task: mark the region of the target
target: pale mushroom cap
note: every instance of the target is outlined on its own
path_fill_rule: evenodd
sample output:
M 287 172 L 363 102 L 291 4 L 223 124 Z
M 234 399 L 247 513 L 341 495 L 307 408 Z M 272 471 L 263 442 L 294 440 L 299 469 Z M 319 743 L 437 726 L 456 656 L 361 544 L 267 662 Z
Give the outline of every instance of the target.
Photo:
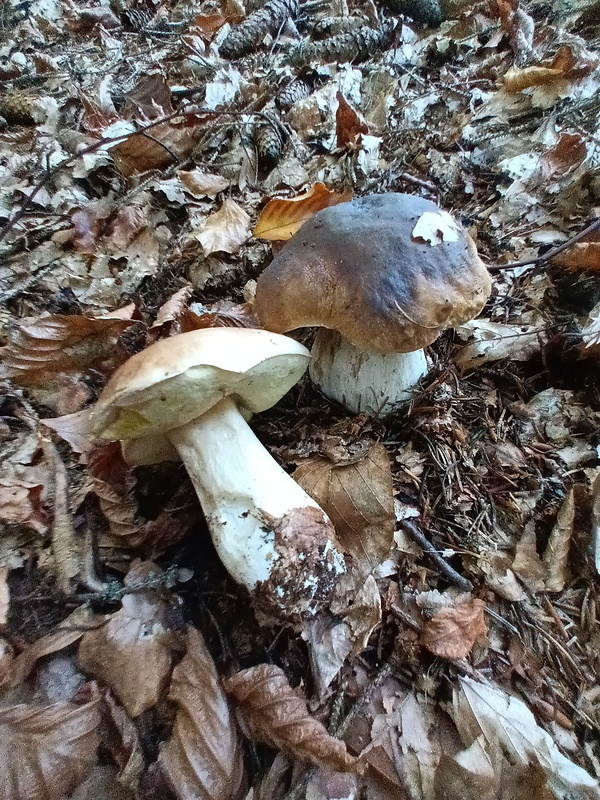
M 93 434 L 106 439 L 129 439 L 160 434 L 181 426 L 204 414 L 224 397 L 231 396 L 241 408 L 256 413 L 271 407 L 298 381 L 308 365 L 310 354 L 305 347 L 290 338 L 258 329 L 210 328 L 177 335 L 158 342 L 132 357 L 115 372 L 102 392 L 92 416 Z
M 490 293 L 491 281 L 485 266 L 478 256 L 474 242 L 463 228 L 431 201 L 412 195 L 389 193 L 361 198 L 322 210 L 302 226 L 258 279 L 254 309 L 262 325 L 269 330 L 284 332 L 305 326 L 320 326 L 336 330 L 357 347 L 382 353 L 403 353 L 420 349 L 434 341 L 443 330 L 463 323 L 480 313 Z M 435 245 L 412 233 L 425 212 L 430 227 L 435 231 L 437 218 L 444 238 Z

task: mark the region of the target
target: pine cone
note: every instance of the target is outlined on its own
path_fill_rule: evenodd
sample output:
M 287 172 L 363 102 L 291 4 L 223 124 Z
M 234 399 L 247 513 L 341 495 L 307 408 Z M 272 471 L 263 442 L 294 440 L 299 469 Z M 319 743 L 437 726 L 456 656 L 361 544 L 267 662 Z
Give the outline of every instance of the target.
M 325 41 L 299 45 L 290 55 L 291 63 L 296 66 L 308 63 L 314 60 L 319 60 L 325 63 L 330 63 L 334 61 L 359 63 L 366 60 L 379 50 L 387 49 L 393 43 L 396 24 L 396 20 L 386 20 L 378 30 L 366 26 L 352 32 L 341 34 Z
M 306 82 L 302 80 L 294 80 L 283 88 L 275 98 L 275 102 L 278 108 L 282 110 L 288 110 L 294 103 L 307 97 L 312 93 L 312 87 Z
M 234 26 L 219 48 L 221 56 L 231 59 L 236 59 L 251 52 L 267 34 L 275 35 L 289 18 L 295 18 L 298 12 L 299 0 L 268 0 L 263 7 L 249 15 L 241 24 Z

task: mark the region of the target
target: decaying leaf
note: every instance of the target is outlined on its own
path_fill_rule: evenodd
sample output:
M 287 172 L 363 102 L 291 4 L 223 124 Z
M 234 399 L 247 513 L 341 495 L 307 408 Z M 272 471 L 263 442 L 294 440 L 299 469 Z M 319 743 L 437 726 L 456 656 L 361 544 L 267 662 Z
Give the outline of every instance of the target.
M 362 134 L 369 134 L 369 129 L 365 122 L 347 101 L 342 93 L 338 91 L 337 94 L 338 107 L 336 113 L 336 129 L 337 147 L 342 149 L 348 147 L 350 148 L 359 146 L 359 141 Z
M 14 660 L 11 677 L 11 686 L 16 686 L 25 680 L 40 658 L 53 654 L 73 644 L 82 638 L 87 628 L 94 625 L 94 615 L 88 607 L 80 606 L 58 625 L 56 629 L 27 646 Z
M 91 427 L 91 411 L 88 407 L 80 411 L 54 418 L 50 418 L 41 420 L 42 424 L 56 433 L 65 441 L 69 444 L 73 451 L 78 454 L 86 455 L 92 450 L 93 442 Z
M 233 715 L 226 696 L 222 689 L 214 663 L 199 632 L 190 628 L 187 637 L 187 654 L 173 672 L 168 698 L 177 705 L 177 715 L 170 739 L 161 747 L 159 762 L 181 800 L 194 797 L 200 800 L 237 800 L 241 795 L 244 779 L 243 755 Z
M 453 703 L 450 712 L 458 731 L 464 747 L 468 748 L 478 739 L 495 763 L 498 751 L 505 753 L 510 762 L 518 767 L 526 767 L 532 764 L 539 764 L 549 787 L 559 799 L 576 797 L 580 800 L 598 800 L 600 793 L 600 784 L 584 770 L 562 754 L 549 734 L 538 726 L 533 715 L 522 701 L 497 688 L 466 678 L 460 678 L 460 685 L 454 691 Z
M 194 234 L 200 243 L 206 256 L 216 252 L 237 253 L 242 244 L 250 237 L 250 216 L 237 203 L 228 197 L 223 203 L 219 211 L 212 214 L 207 218 L 202 228 Z
M 49 705 L 38 703 L 16 705 L 0 708 L 0 761 L 2 765 L 0 781 L 0 800 L 23 800 L 27 798 L 43 798 L 47 800 L 60 800 L 82 782 L 95 764 L 99 719 L 97 698 L 81 705 L 69 702 L 61 702 Z
M 190 171 L 179 171 L 177 174 L 187 193 L 197 199 L 209 196 L 214 196 L 228 189 L 230 185 L 230 181 L 222 176 L 206 173 L 197 168 Z
M 253 737 L 303 761 L 341 771 L 349 771 L 356 768 L 356 759 L 349 755 L 344 743 L 328 734 L 323 724 L 310 716 L 304 699 L 291 688 L 283 671 L 277 666 L 264 664 L 241 671 L 224 681 L 225 690 L 236 699 L 245 722 Z
M 145 768 L 145 759 L 142 746 L 140 742 L 135 724 L 126 713 L 122 706 L 114 698 L 110 692 L 106 692 L 103 697 L 104 721 L 110 732 L 109 736 L 103 740 L 103 744 L 110 751 L 113 761 L 119 767 L 118 778 L 120 786 L 128 786 L 134 793 L 139 785 L 140 778 Z
M 121 610 L 98 620 L 100 626 L 85 633 L 79 648 L 79 661 L 82 668 L 105 682 L 122 702 L 130 716 L 135 717 L 156 704 L 167 684 L 171 667 L 171 646 L 166 621 L 168 607 L 165 601 L 158 598 L 155 592 L 139 589 L 134 593 L 128 594 L 123 598 Z M 144 563 L 134 562 L 125 580 L 127 588 L 139 586 L 150 572 L 156 572 L 158 568 L 148 562 Z
M 421 239 L 427 242 L 432 246 L 436 246 L 444 242 L 455 242 L 459 240 L 460 230 L 457 223 L 454 219 L 448 212 L 442 210 L 438 212 L 424 212 L 417 221 L 412 231 L 412 238 Z
M 41 386 L 54 385 L 59 378 L 80 373 L 92 368 L 101 369 L 114 361 L 116 343 L 120 334 L 132 324 L 131 320 L 109 316 L 98 318 L 75 315 L 47 315 L 28 321 L 22 321 L 13 333 L 9 342 L 1 351 L 8 374 L 21 386 Z
M 585 270 L 596 271 L 600 271 L 600 241 L 576 242 L 565 250 L 550 259 L 553 264 L 575 272 Z
M 463 370 L 476 368 L 486 363 L 504 359 L 510 359 L 514 361 L 527 361 L 541 350 L 542 345 L 547 337 L 543 329 L 532 325 L 522 326 L 497 323 L 482 318 L 478 318 L 461 325 L 457 330 L 458 338 L 468 343 L 459 349 L 454 358 L 455 363 Z
M 254 237 L 274 241 L 285 241 L 291 238 L 309 218 L 322 209 L 352 199 L 348 193 L 338 194 L 328 189 L 323 183 L 317 182 L 308 192 L 290 199 L 273 199 L 269 201 L 262 211 L 253 233 Z
M 386 448 L 378 443 L 370 447 L 365 455 L 353 462 L 336 464 L 326 459 L 319 458 L 311 459 L 300 465 L 294 474 L 294 478 L 319 504 L 331 518 L 343 548 L 353 556 L 358 571 L 364 576 L 374 571 L 388 555 L 393 543 L 395 519 L 391 470 Z
M 561 592 L 566 584 L 569 552 L 573 533 L 573 529 L 575 517 L 575 506 L 573 489 L 571 487 L 559 511 L 556 522 L 553 528 L 543 555 L 542 560 L 545 570 L 545 589 L 549 592 Z
M 478 638 L 484 635 L 487 630 L 484 614 L 485 602 L 475 597 L 442 609 L 431 619 L 427 621 L 423 627 L 420 639 L 421 644 L 434 654 L 440 657 L 450 659 L 462 659 L 468 656 Z

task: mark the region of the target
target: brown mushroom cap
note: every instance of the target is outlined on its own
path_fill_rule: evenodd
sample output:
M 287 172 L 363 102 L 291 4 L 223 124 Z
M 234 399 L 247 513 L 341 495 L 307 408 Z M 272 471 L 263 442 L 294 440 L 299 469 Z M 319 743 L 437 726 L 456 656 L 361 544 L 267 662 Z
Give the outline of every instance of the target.
M 224 398 L 230 396 L 242 409 L 256 413 L 271 407 L 298 381 L 308 365 L 311 356 L 304 346 L 287 337 L 259 329 L 225 328 L 210 328 L 177 335 L 158 342 L 132 357 L 115 372 L 106 385 L 93 412 L 92 427 L 95 435 L 108 439 L 133 439 L 165 433 L 198 418 Z
M 262 325 L 269 330 L 284 332 L 305 326 L 320 326 L 336 330 L 357 347 L 382 353 L 404 353 L 420 349 L 434 341 L 443 330 L 461 324 L 475 316 L 482 309 L 491 290 L 490 278 L 471 238 L 457 222 L 453 231 L 456 241 L 446 234 L 438 245 L 412 235 L 415 226 L 425 212 L 439 215 L 441 229 L 450 217 L 431 201 L 412 195 L 389 193 L 361 198 L 322 210 L 303 225 L 258 278 L 254 309 Z

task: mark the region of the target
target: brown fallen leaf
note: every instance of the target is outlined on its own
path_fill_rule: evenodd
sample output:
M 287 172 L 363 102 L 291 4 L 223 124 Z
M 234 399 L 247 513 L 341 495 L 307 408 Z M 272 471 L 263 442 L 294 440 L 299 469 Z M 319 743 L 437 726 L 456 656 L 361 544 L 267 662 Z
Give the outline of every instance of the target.
M 485 602 L 475 597 L 452 606 L 444 608 L 424 624 L 420 639 L 420 643 L 436 656 L 449 659 L 462 659 L 467 657 L 478 638 L 486 633 L 487 629 L 484 614 Z
M 340 194 L 329 190 L 323 183 L 317 182 L 312 188 L 302 195 L 289 199 L 271 199 L 262 210 L 253 233 L 254 237 L 273 241 L 285 241 L 291 238 L 309 218 L 322 209 L 351 200 L 351 193 L 347 192 Z
M 119 767 L 118 778 L 121 785 L 126 786 L 136 793 L 140 778 L 146 768 L 146 761 L 135 724 L 128 716 L 123 708 L 113 697 L 110 693 L 106 692 L 103 697 L 103 719 L 108 731 L 108 736 L 103 737 L 103 746 L 108 749 L 112 757 L 112 761 Z
M 94 615 L 89 608 L 82 606 L 74 611 L 65 619 L 53 631 L 30 644 L 14 659 L 10 686 L 16 686 L 26 679 L 35 666 L 39 659 L 57 652 L 73 644 L 82 638 L 87 628 L 94 625 Z
M 357 760 L 347 752 L 345 744 L 328 733 L 322 723 L 310 716 L 305 700 L 290 686 L 283 671 L 275 665 L 262 664 L 242 671 L 223 681 L 225 690 L 235 698 L 248 729 L 256 740 L 266 743 L 302 761 L 340 771 L 351 771 L 357 767 Z
M 574 531 L 575 511 L 574 490 L 570 488 L 560 509 L 541 560 L 545 570 L 545 591 L 550 592 L 559 592 L 563 590 L 567 581 L 569 553 Z
M 84 634 L 79 649 L 79 661 L 81 668 L 105 682 L 121 701 L 130 716 L 135 717 L 156 704 L 167 684 L 171 668 L 172 650 L 166 621 L 168 605 L 151 591 L 139 591 L 124 596 L 121 609 L 115 613 L 100 619 L 104 624 Z M 141 563 L 135 561 L 125 579 L 125 587 L 130 588 L 140 584 L 149 573 L 160 571 L 150 562 Z
M 198 800 L 236 800 L 243 794 L 244 776 L 243 755 L 233 715 L 212 659 L 199 632 L 190 627 L 187 637 L 187 654 L 173 672 L 168 698 L 177 706 L 177 714 L 171 737 L 161 748 L 159 762 L 180 800 L 194 797 Z
M 84 409 L 73 413 L 50 419 L 44 419 L 40 420 L 43 426 L 53 430 L 62 439 L 68 443 L 74 452 L 83 456 L 81 460 L 83 464 L 87 458 L 87 454 L 91 452 L 93 448 L 93 441 L 91 429 L 91 408 Z
M 0 800 L 21 800 L 28 799 L 61 800 L 81 783 L 91 771 L 96 761 L 97 733 L 99 722 L 98 702 L 95 698 L 89 702 L 79 705 L 71 702 L 22 704 L 0 708 L 0 761 L 1 767 L 0 790 Z
M 207 196 L 212 197 L 228 189 L 230 185 L 230 181 L 222 176 L 206 173 L 197 168 L 190 171 L 178 171 L 177 174 L 186 192 L 196 199 L 200 199 Z
M 133 324 L 131 320 L 109 316 L 98 318 L 76 315 L 46 315 L 35 319 L 23 320 L 12 334 L 8 344 L 0 350 L 8 375 L 19 385 L 31 387 L 54 385 L 62 379 L 93 369 L 101 369 L 114 364 L 116 345 L 120 334 Z
M 233 199 L 227 198 L 219 210 L 208 217 L 200 231 L 195 234 L 203 249 L 205 256 L 218 252 L 236 253 L 244 242 L 250 237 L 250 217 Z
M 375 443 L 363 457 L 352 463 L 336 464 L 327 459 L 315 458 L 302 463 L 295 471 L 293 477 L 317 502 L 329 516 L 335 527 L 337 535 L 345 551 L 353 556 L 357 570 L 364 578 L 382 563 L 389 553 L 393 543 L 395 520 L 391 469 L 386 449 L 381 443 Z
M 360 145 L 360 138 L 362 134 L 369 134 L 369 129 L 366 123 L 350 105 L 345 98 L 342 92 L 338 91 L 336 96 L 338 103 L 338 107 L 336 113 L 336 129 L 337 147 L 341 149 L 347 148 L 354 149 Z
M 600 241 L 588 241 L 575 243 L 562 252 L 551 258 L 552 264 L 575 272 L 585 270 L 600 271 Z

